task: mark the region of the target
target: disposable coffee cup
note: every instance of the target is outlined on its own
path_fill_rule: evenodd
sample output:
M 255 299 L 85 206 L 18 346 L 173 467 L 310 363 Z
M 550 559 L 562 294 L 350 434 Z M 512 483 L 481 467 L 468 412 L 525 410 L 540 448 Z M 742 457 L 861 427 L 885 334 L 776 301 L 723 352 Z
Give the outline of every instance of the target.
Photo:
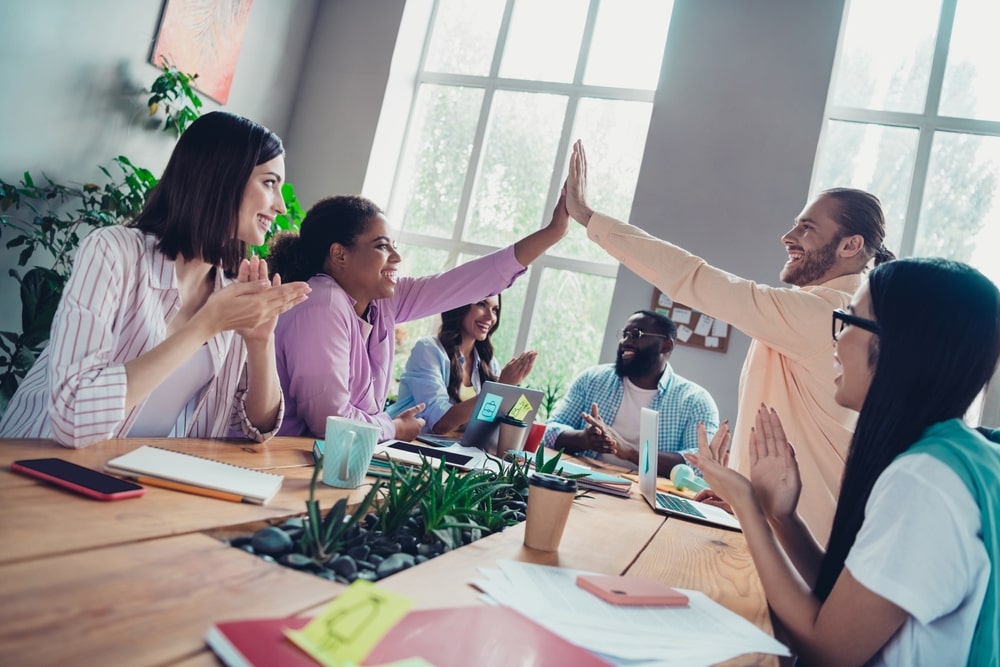
M 557 551 L 577 489 L 577 481 L 552 474 L 535 472 L 529 479 L 524 541 L 526 547 L 543 551 Z
M 499 425 L 499 433 L 496 454 L 499 458 L 504 458 L 507 453 L 511 451 L 520 451 L 524 445 L 525 438 L 528 432 L 527 423 L 521 420 L 509 416 L 505 416 L 498 419 Z
M 367 474 L 370 462 L 380 435 L 380 429 L 374 425 L 337 416 L 329 416 L 326 422 L 326 438 L 323 445 L 322 476 L 323 483 L 337 488 L 356 488 L 360 486 Z

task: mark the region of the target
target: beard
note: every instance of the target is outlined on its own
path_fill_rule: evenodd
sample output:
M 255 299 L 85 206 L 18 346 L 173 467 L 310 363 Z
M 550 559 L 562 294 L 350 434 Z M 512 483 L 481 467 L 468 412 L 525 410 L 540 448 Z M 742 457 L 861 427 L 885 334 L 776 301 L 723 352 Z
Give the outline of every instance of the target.
M 791 266 L 783 267 L 778 278 L 784 283 L 802 287 L 818 282 L 836 262 L 836 252 L 841 239 L 839 238 L 816 250 L 803 252 L 803 258 Z
M 631 360 L 627 361 L 623 360 L 622 355 L 622 349 L 620 346 L 616 356 L 615 371 L 618 376 L 623 378 L 627 377 L 642 376 L 647 374 L 658 368 L 660 345 L 649 345 L 642 348 L 636 348 L 635 354 Z

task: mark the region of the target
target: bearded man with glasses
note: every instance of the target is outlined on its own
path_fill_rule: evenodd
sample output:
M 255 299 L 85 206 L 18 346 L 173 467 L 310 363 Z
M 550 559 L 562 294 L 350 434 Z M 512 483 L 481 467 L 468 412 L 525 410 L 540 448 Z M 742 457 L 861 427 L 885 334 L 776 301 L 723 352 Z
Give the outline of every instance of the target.
M 871 260 L 877 265 L 895 257 L 884 247 L 885 225 L 880 202 L 873 194 L 849 188 L 836 188 L 821 192 L 795 217 L 790 230 L 780 237 L 788 258 L 778 277 L 790 287 L 772 287 L 737 277 L 672 244 L 655 237 L 634 226 L 594 211 L 586 203 L 586 157 L 580 141 L 574 145 L 566 184 L 568 213 L 586 228 L 588 237 L 630 270 L 676 300 L 732 325 L 752 338 L 738 386 L 738 414 L 733 433 L 729 465 L 748 477 L 750 432 L 759 406 L 764 403 L 775 408 L 796 451 L 802 482 L 798 513 L 821 545 L 828 540 L 845 460 L 858 415 L 834 401 L 836 371 L 830 360 L 829 322 L 831 309 L 846 308 Z
M 657 410 L 659 417 L 657 433 L 658 473 L 665 477 L 676 464 L 685 463 L 681 451 L 697 451 L 699 422 L 703 422 L 709 432 L 714 433 L 718 427 L 719 418 L 717 405 L 706 389 L 674 373 L 668 362 L 678 333 L 675 324 L 662 313 L 642 310 L 630 316 L 620 333 L 616 363 L 592 366 L 577 377 L 548 420 L 542 444 L 580 456 L 595 457 L 602 461 L 636 470 L 639 458 L 639 415 L 642 407 Z

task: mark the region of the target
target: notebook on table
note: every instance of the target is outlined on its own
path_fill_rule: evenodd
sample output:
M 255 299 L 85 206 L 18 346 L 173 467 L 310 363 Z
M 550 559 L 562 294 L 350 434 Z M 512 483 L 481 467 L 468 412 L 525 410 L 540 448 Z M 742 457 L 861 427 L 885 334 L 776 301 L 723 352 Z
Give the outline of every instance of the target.
M 227 499 L 265 505 L 281 488 L 284 479 L 281 475 L 259 471 L 185 453 L 144 445 L 128 453 L 110 460 L 105 465 L 106 471 L 148 483 L 198 494 L 200 489 L 207 489 L 234 497 L 218 496 Z
M 736 517 L 715 506 L 666 493 L 657 490 L 657 477 L 658 451 L 655 445 L 657 441 L 658 413 L 650 408 L 642 408 L 640 415 L 640 452 L 639 481 L 640 493 L 653 510 L 661 514 L 736 530 L 741 530 Z
M 473 606 L 411 611 L 387 633 L 363 661 L 362 665 L 383 665 L 419 656 L 437 667 L 507 667 L 511 665 L 572 665 L 576 667 L 605 667 L 610 664 L 593 653 L 574 644 L 514 610 L 504 606 L 477 605 Z M 285 637 L 284 628 L 300 629 L 312 619 L 301 617 L 219 621 L 210 627 L 204 640 L 227 667 L 314 667 L 320 664 Z
M 460 438 L 453 438 L 428 434 L 419 434 L 417 440 L 436 447 L 448 447 L 458 444 L 463 446 L 491 450 L 496 450 L 499 428 L 498 418 L 511 414 L 526 423 L 529 431 L 534 421 L 544 393 L 539 390 L 490 381 L 485 381 L 479 393 L 470 420 Z

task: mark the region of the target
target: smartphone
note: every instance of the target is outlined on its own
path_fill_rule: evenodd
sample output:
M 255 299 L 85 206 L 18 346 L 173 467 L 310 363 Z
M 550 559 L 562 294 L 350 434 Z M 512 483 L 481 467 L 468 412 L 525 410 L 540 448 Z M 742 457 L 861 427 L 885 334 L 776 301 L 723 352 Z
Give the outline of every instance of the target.
M 688 596 L 673 588 L 655 580 L 635 575 L 578 575 L 576 582 L 578 586 L 612 604 L 630 606 L 688 606 Z
M 42 458 L 36 459 L 14 461 L 11 465 L 11 470 L 49 482 L 95 499 L 110 501 L 142 496 L 145 492 L 145 488 L 136 483 L 125 480 L 58 458 Z

